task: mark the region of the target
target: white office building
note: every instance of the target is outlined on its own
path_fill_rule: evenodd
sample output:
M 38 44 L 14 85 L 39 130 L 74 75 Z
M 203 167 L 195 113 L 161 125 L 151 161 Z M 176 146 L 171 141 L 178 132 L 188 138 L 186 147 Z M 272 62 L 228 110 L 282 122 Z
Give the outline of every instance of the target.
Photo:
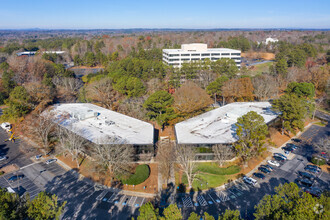
M 236 63 L 237 67 L 240 68 L 241 58 L 241 51 L 232 49 L 224 48 L 207 48 L 207 44 L 194 43 L 192 44 L 185 44 L 181 45 L 181 49 L 163 49 L 163 62 L 174 67 L 180 68 L 184 62 L 192 62 L 207 59 L 214 61 L 218 60 L 222 58 L 226 58 L 233 59 Z

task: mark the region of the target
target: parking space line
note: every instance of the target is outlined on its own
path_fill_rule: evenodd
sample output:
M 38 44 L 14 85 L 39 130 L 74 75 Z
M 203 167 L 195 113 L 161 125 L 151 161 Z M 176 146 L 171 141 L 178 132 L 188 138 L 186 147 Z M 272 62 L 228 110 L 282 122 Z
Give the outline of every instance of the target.
M 140 208 L 142 206 L 145 199 L 143 196 L 143 199 L 140 205 Z
M 206 206 L 207 204 L 206 200 L 205 199 L 202 195 L 198 195 L 197 198 L 198 202 L 202 205 L 200 206 Z
M 183 205 L 185 207 L 193 207 L 192 201 L 190 197 L 188 196 L 184 197 L 182 197 Z
M 210 195 L 209 193 L 208 195 L 215 204 L 216 202 Z
M 98 196 L 97 196 L 96 200 L 102 200 L 102 199 L 105 195 L 107 192 L 107 190 L 103 190 L 103 192 Z

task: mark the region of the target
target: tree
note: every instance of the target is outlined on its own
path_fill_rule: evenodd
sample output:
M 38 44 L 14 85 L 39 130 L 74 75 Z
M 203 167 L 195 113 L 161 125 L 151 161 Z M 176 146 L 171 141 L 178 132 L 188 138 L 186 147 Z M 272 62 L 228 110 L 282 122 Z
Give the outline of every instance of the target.
M 26 200 L 27 199 L 25 196 L 21 197 L 17 194 L 8 192 L 7 189 L 3 188 L 0 187 L 0 219 L 10 219 L 8 220 L 24 219 L 26 210 L 27 209 Z
M 8 99 L 4 102 L 8 107 L 3 110 L 3 116 L 1 117 L 8 118 L 14 118 L 21 117 L 28 113 L 31 110 L 30 97 L 26 89 L 22 86 L 18 86 L 14 88 L 14 89 L 10 94 Z
M 151 203 L 149 202 L 148 202 L 141 206 L 141 208 L 139 210 L 139 217 L 138 215 L 137 220 L 157 220 L 158 218 L 158 209 L 155 209 Z
M 212 102 L 211 98 L 209 96 L 206 92 L 206 91 L 202 89 L 194 83 L 189 81 L 184 84 L 178 89 L 177 90 L 174 95 L 174 106 L 173 106 L 176 111 L 177 112 L 182 115 L 186 115 L 203 109 L 209 106 Z
M 328 156 L 330 153 L 330 138 L 328 137 L 322 137 L 324 138 L 320 138 L 315 144 L 315 147 L 321 152 L 325 152 Z
M 238 210 L 234 210 L 226 209 L 226 210 L 220 217 L 219 215 L 219 220 L 238 220 L 242 219 L 240 217 L 240 212 Z
M 87 52 L 84 57 L 84 61 L 86 66 L 91 67 L 95 66 L 96 65 L 96 61 L 95 54 L 92 52 Z
M 264 143 L 263 141 L 268 133 L 268 128 L 265 122 L 263 117 L 254 111 L 251 111 L 246 114 L 242 116 L 237 119 L 237 123 L 234 125 L 237 126 L 236 132 L 238 139 L 237 143 L 235 144 L 235 148 L 238 154 L 242 159 L 245 163 L 251 156 L 259 154 L 266 149 L 262 147 Z
M 175 156 L 174 147 L 171 141 L 169 141 L 163 140 L 158 142 L 157 150 L 157 154 L 156 159 L 159 163 L 160 172 L 162 175 L 162 177 L 168 181 L 174 161 L 175 161 Z
M 125 144 L 118 142 L 118 144 L 114 145 L 98 144 L 94 145 L 94 153 L 97 159 L 97 162 L 107 168 L 112 178 L 115 176 L 113 175 L 126 174 L 130 168 L 129 164 L 133 161 L 133 146 Z M 112 140 L 115 141 L 117 140 Z
M 245 77 L 245 78 L 232 79 L 225 82 L 223 88 L 222 86 L 222 91 L 223 101 L 227 98 L 234 100 L 241 101 L 248 100 L 252 100 L 253 98 L 253 94 L 254 88 L 250 78 L 249 77 Z
M 178 208 L 176 204 L 172 204 L 170 205 L 166 208 L 164 209 L 163 214 L 165 216 L 160 219 L 169 220 L 181 220 L 182 218 L 181 210 Z
M 233 78 L 238 72 L 238 66 L 237 68 L 236 63 L 234 60 L 227 58 L 223 58 L 211 63 L 211 69 L 216 73 L 222 76 L 226 76 L 229 78 Z
M 49 112 L 45 112 L 42 114 L 38 115 L 34 115 L 33 119 L 33 123 L 31 127 L 36 137 L 40 138 L 41 141 L 43 146 L 46 150 L 49 150 L 49 146 L 50 140 L 52 136 L 54 133 L 55 128 L 53 120 L 53 115 Z
M 206 212 L 204 212 L 204 218 L 202 219 L 207 220 L 215 220 L 215 218 L 211 215 Z
M 73 129 L 71 128 L 65 129 L 67 128 L 58 127 L 58 137 L 61 148 L 67 151 L 71 154 L 72 158 L 72 161 L 75 160 L 78 168 L 80 167 L 79 158 L 79 154 L 81 154 L 82 153 L 84 148 L 85 148 L 86 140 L 82 137 L 72 132 Z
M 176 156 L 176 160 L 182 172 L 186 175 L 188 183 L 188 187 L 191 188 L 192 188 L 192 184 L 197 174 L 196 169 L 197 164 L 195 160 L 196 158 L 196 152 L 193 146 L 187 145 L 176 145 L 175 148 Z
M 143 95 L 146 91 L 146 89 L 143 83 L 139 78 L 133 77 L 122 77 L 115 83 L 114 88 L 121 93 L 128 96 L 129 97 L 138 97 Z
M 40 192 L 36 198 L 30 202 L 29 207 L 27 211 L 27 216 L 32 219 L 39 220 L 44 220 L 59 219 L 63 211 L 66 204 L 66 201 L 62 203 L 58 201 L 58 197 L 56 195 L 52 195 L 48 193 L 44 192 Z
M 277 97 L 278 95 L 279 90 L 278 87 L 279 87 L 278 83 L 274 77 L 270 75 L 264 74 L 260 75 L 253 78 L 252 77 L 252 82 L 254 89 L 254 93 L 258 100 L 265 100 L 269 99 L 273 97 Z
M 221 144 L 216 144 L 212 146 L 212 150 L 214 154 L 216 160 L 218 161 L 220 167 L 221 166 L 222 166 L 225 160 L 231 159 L 231 158 L 233 155 L 233 150 L 230 146 Z
M 311 83 L 304 82 L 300 83 L 296 82 L 291 82 L 293 83 L 289 83 L 285 92 L 289 94 L 295 94 L 298 98 L 313 99 L 313 98 L 315 95 L 315 88 L 313 84 Z
M 14 78 L 15 75 L 13 71 L 4 71 L 4 73 L 2 75 L 2 86 L 4 90 L 4 93 L 8 96 L 15 87 L 17 84 L 14 79 Z
M 307 103 L 306 100 L 299 98 L 294 94 L 284 94 L 286 95 L 282 95 L 279 99 L 275 100 L 274 101 L 272 107 L 274 111 L 278 112 L 282 122 L 282 134 L 284 134 L 284 130 L 295 133 L 295 129 L 303 130 L 304 126 L 304 124 L 303 119 L 307 116 L 308 110 L 309 109 L 311 109 L 311 104 Z
M 207 93 L 214 96 L 215 101 L 215 103 L 217 99 L 217 95 L 221 95 L 222 93 L 222 88 L 224 84 L 228 79 L 229 81 L 228 77 L 224 76 L 221 76 L 214 81 L 209 84 L 206 88 Z
M 282 58 L 278 60 L 275 66 L 276 72 L 276 73 L 281 75 L 284 76 L 287 74 L 287 66 L 288 68 L 287 61 L 284 59 L 286 58 Z
M 167 92 L 165 91 L 157 91 L 148 97 L 148 99 L 144 102 L 143 107 L 148 111 L 147 115 L 152 119 L 156 119 L 159 125 L 163 127 L 163 126 L 167 124 L 168 121 L 175 117 L 175 115 L 172 107 L 170 106 L 172 105 L 174 100 L 172 96 Z
M 102 77 L 101 79 L 93 81 L 87 84 L 85 89 L 86 95 L 85 93 L 86 98 L 92 100 L 92 101 L 101 103 L 105 108 L 111 109 L 113 105 L 113 103 L 117 101 L 119 98 L 119 93 L 113 88 L 112 84 L 112 80 L 108 77 Z
M 276 195 L 268 195 L 264 196 L 257 206 L 255 206 L 256 211 L 255 211 L 254 215 L 257 220 L 262 219 L 327 219 L 330 213 L 329 209 L 330 207 L 329 197 L 326 197 L 323 195 L 319 198 L 312 197 L 311 195 L 307 193 L 302 191 L 295 183 L 286 183 L 283 185 L 281 185 L 275 188 Z M 323 207 L 322 212 L 317 212 L 314 210 L 321 206 Z
M 202 217 L 194 212 L 191 212 L 189 218 L 188 216 L 188 220 L 200 220 L 201 218 Z

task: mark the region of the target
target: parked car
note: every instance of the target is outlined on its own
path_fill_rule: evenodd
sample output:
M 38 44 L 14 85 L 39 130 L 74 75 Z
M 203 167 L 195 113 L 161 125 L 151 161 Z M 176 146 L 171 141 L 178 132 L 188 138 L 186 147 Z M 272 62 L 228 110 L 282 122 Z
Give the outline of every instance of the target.
M 265 175 L 261 173 L 255 172 L 257 173 L 253 173 L 253 177 L 254 176 L 260 179 L 265 179 Z
M 285 161 L 285 159 L 283 157 L 273 156 L 274 159 L 281 162 Z
M 313 185 L 313 182 L 305 178 L 299 178 L 295 180 L 303 186 L 310 187 Z
M 294 149 L 290 147 L 284 146 L 286 147 L 282 147 L 283 152 L 284 151 L 291 152 L 292 153 Z
M 124 202 L 122 204 L 124 207 L 126 205 L 129 199 L 130 198 L 126 198 Z
M 317 178 L 312 174 L 306 172 L 300 171 L 298 171 L 298 174 L 302 177 L 310 180 L 313 181 Z
M 269 174 L 271 171 L 268 169 L 264 167 L 259 167 L 258 170 L 266 174 Z
M 46 161 L 46 164 L 50 164 L 57 161 L 57 159 L 50 159 Z
M 286 160 L 288 158 L 286 156 L 281 153 L 274 153 L 274 157 L 275 156 L 281 157 Z
M 18 175 L 11 176 L 8 180 L 10 182 L 14 182 L 20 179 L 23 179 L 24 177 L 24 175 L 22 174 Z
M 257 180 L 253 179 L 254 178 L 244 176 L 243 179 L 244 182 L 250 185 L 255 186 L 257 184 Z
M 265 167 L 267 169 L 271 171 L 273 171 L 274 168 L 271 166 L 267 164 L 263 165 L 261 165 L 261 167 Z
M 281 166 L 279 165 L 281 164 L 276 161 L 272 160 L 268 160 L 267 163 L 269 163 L 269 164 L 277 167 Z
M 287 145 L 286 143 L 286 146 L 294 150 L 298 149 L 297 148 L 297 146 L 296 145 L 292 143 L 288 143 Z
M 4 156 L 0 156 L 0 161 L 8 159 L 8 157 Z
M 305 170 L 312 173 L 319 174 L 321 171 L 317 169 L 310 167 L 305 167 Z
M 320 197 L 322 193 L 322 190 L 316 187 L 311 187 L 307 189 L 304 191 L 310 194 L 315 197 Z
M 294 138 L 291 140 L 298 143 L 302 142 L 302 140 L 298 138 Z
M 321 171 L 321 168 L 315 165 L 307 165 L 306 167 L 318 170 L 319 171 Z

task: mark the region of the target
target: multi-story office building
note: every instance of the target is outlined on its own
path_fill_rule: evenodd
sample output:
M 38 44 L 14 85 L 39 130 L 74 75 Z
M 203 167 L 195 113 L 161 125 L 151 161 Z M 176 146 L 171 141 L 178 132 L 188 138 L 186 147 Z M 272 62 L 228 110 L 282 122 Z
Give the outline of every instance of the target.
M 207 59 L 214 61 L 218 60 L 222 58 L 226 58 L 233 59 L 236 63 L 237 67 L 240 68 L 241 58 L 241 51 L 232 49 L 224 48 L 207 48 L 207 44 L 194 43 L 192 44 L 185 44 L 181 45 L 181 49 L 163 49 L 163 62 L 169 65 L 180 68 L 184 62 L 192 62 Z

